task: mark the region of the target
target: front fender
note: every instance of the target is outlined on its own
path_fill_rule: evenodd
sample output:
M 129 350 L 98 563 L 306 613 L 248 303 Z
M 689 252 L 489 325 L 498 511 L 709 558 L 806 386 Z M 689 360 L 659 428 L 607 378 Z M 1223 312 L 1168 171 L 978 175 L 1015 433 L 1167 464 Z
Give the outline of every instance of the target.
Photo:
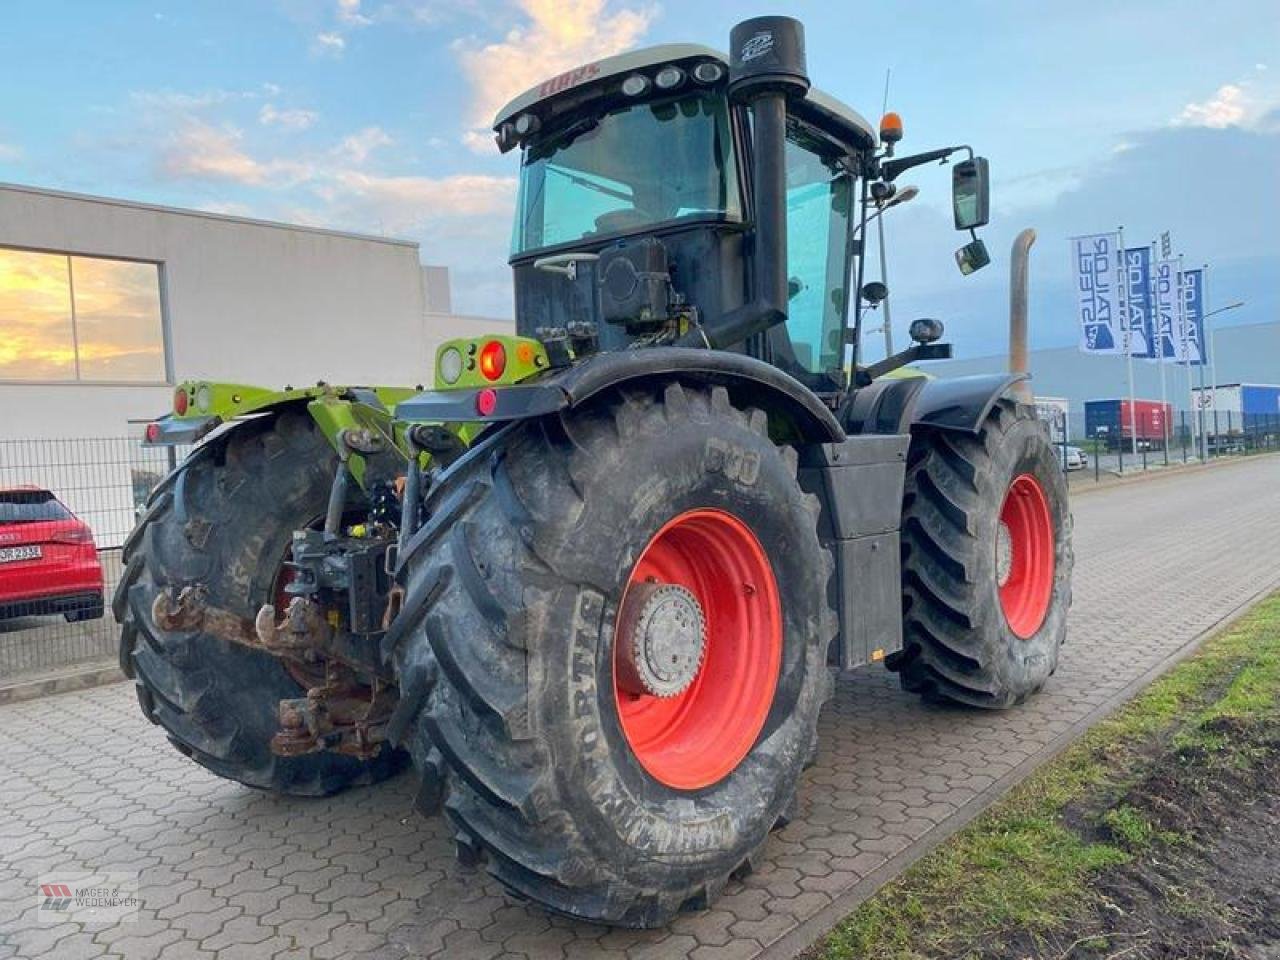
M 492 388 L 487 402 L 492 404 L 484 414 L 478 401 L 481 390 L 429 390 L 396 405 L 396 419 L 417 422 L 503 422 L 530 418 L 586 405 L 608 389 L 670 379 L 725 386 L 736 403 L 761 407 L 770 417 L 770 432 L 775 439 L 796 442 L 840 442 L 846 434 L 830 409 L 811 390 L 776 367 L 759 360 L 734 352 L 674 347 L 654 347 L 643 349 L 596 354 L 566 369 L 551 372 L 532 382 Z
M 910 378 L 878 380 L 856 392 L 844 412 L 844 424 L 852 433 L 895 434 L 907 433 L 914 427 L 976 433 L 999 398 L 1007 394 L 1012 385 L 1025 379 L 1027 375 L 1005 373 L 941 379 Z

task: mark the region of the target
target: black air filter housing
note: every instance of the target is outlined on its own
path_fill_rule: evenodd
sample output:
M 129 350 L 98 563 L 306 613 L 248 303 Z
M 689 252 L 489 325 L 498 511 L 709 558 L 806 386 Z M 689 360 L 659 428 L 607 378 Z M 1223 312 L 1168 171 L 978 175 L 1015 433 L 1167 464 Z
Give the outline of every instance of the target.
M 607 323 L 623 325 L 629 333 L 642 333 L 656 330 L 668 321 L 671 278 L 668 265 L 668 252 L 663 242 L 651 236 L 636 242 L 617 245 L 602 251 L 597 266 L 599 279 L 602 319 Z
M 788 96 L 803 96 L 810 87 L 806 62 L 803 25 L 793 18 L 782 16 L 762 16 L 741 22 L 732 29 L 730 41 L 730 94 L 737 98 L 749 97 L 764 92 L 782 92 Z

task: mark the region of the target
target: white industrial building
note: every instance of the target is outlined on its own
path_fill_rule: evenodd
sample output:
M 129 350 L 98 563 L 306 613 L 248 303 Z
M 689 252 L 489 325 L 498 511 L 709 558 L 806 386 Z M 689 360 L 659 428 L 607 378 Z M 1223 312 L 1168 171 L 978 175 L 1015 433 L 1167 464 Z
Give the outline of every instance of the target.
M 430 380 L 435 347 L 444 339 L 508 327 L 510 322 L 451 315 L 447 268 L 421 266 L 417 243 L 12 185 L 0 185 L 0 439 L 118 437 L 141 432 L 137 423 L 169 408 L 174 383 L 196 377 L 277 387 L 316 381 L 416 385 Z
M 437 344 L 450 338 L 511 329 L 511 322 L 452 314 L 447 268 L 421 265 L 417 243 L 12 185 L 0 185 L 0 488 L 31 484 L 49 488 L 93 528 L 99 548 L 119 546 L 150 486 L 172 465 L 172 452 L 140 446 L 145 422 L 171 409 L 174 385 L 186 379 L 211 379 L 272 387 L 316 382 L 404 385 L 430 384 Z

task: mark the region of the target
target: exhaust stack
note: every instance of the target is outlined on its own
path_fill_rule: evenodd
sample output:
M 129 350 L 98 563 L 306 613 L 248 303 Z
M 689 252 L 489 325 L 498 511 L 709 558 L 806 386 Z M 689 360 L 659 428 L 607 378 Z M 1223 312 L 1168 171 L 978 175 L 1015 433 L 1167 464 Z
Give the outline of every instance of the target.
M 791 17 L 767 16 L 746 20 L 732 28 L 730 42 L 729 95 L 733 101 L 752 106 L 752 193 L 754 208 L 754 237 L 752 261 L 753 290 L 750 302 L 686 334 L 678 343 L 719 349 L 735 344 L 786 320 L 788 305 L 785 157 L 787 99 L 803 97 L 809 89 L 802 23 Z

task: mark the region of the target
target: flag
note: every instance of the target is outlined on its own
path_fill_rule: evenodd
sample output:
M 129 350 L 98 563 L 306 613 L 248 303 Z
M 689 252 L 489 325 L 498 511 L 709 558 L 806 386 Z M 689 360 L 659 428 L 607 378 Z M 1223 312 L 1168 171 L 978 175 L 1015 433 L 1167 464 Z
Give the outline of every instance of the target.
M 1071 238 L 1076 304 L 1076 318 L 1080 328 L 1080 350 L 1087 353 L 1108 354 L 1124 353 L 1125 330 L 1122 323 L 1121 300 L 1121 260 L 1117 233 L 1110 233 Z
M 1143 247 L 1125 250 L 1125 269 L 1124 273 L 1130 353 L 1134 357 L 1150 359 L 1156 357 L 1152 306 L 1150 265 L 1151 261 L 1149 248 Z
M 1154 324 L 1156 332 L 1157 347 L 1155 355 L 1160 361 L 1177 361 L 1181 359 L 1182 330 L 1178 296 L 1178 269 L 1176 260 L 1163 259 L 1154 264 L 1152 288 L 1154 296 Z
M 1181 286 L 1183 310 L 1183 330 L 1184 346 L 1181 360 L 1189 365 L 1198 366 L 1205 364 L 1205 355 L 1203 281 L 1203 269 L 1194 269 L 1181 271 Z

